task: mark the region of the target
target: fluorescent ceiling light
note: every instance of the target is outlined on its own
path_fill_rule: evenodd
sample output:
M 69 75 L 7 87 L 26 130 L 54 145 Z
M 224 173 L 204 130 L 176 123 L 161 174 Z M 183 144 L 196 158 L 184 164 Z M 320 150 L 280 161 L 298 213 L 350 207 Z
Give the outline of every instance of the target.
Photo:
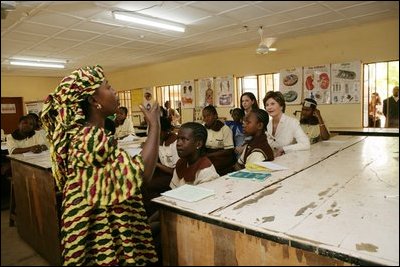
M 14 60 L 10 60 L 10 64 L 13 65 L 26 66 L 37 67 L 54 68 L 58 68 L 60 69 L 65 68 L 64 64 L 56 63 L 52 62 L 34 61 L 30 61 Z
M 182 25 L 168 21 L 163 20 L 152 17 L 142 15 L 134 14 L 128 13 L 130 14 L 121 14 L 121 12 L 126 13 L 130 12 L 128 11 L 113 11 L 113 15 L 115 19 L 145 25 L 169 30 L 181 32 L 185 32 L 185 27 Z

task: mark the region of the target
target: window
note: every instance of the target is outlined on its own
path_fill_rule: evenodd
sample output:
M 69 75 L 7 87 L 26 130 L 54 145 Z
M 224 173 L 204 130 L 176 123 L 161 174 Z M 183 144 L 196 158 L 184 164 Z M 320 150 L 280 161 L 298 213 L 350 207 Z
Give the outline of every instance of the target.
M 246 92 L 250 92 L 254 94 L 257 98 L 259 107 L 263 108 L 264 104 L 263 103 L 263 99 L 267 91 L 279 91 L 279 73 L 275 73 L 271 74 L 267 74 L 252 76 L 238 77 L 238 93 L 237 106 L 240 107 L 240 96 Z
M 128 110 L 127 119 L 128 117 L 131 121 L 132 119 L 132 108 L 131 91 L 129 90 L 125 90 L 127 91 L 117 91 L 120 103 L 120 106 L 123 106 L 127 108 Z
M 157 99 L 160 105 L 164 106 L 165 101 L 170 101 L 171 107 L 172 108 L 176 109 L 180 108 L 180 104 L 181 96 L 180 92 L 181 86 L 179 85 L 166 85 L 168 86 L 164 86 L 158 87 L 156 88 L 157 94 Z
M 399 61 L 391 61 L 387 62 L 383 62 L 364 64 L 364 87 L 363 110 L 363 127 L 378 127 L 382 128 L 385 127 L 386 118 L 382 115 L 383 100 L 392 95 L 392 90 L 394 86 L 398 86 L 399 82 Z M 372 106 L 371 102 L 374 93 L 378 94 L 380 99 L 377 103 L 377 105 Z M 374 115 L 376 119 L 373 121 Z M 380 120 L 380 124 L 376 122 Z

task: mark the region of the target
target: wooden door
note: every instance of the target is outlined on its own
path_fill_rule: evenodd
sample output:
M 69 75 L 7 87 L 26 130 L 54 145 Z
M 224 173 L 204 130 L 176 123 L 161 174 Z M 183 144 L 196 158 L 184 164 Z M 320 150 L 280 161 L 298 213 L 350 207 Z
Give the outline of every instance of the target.
M 2 97 L 1 100 L 2 111 L 1 114 L 1 129 L 3 129 L 6 134 L 9 134 L 13 132 L 18 126 L 20 117 L 23 115 L 23 98 L 21 97 Z

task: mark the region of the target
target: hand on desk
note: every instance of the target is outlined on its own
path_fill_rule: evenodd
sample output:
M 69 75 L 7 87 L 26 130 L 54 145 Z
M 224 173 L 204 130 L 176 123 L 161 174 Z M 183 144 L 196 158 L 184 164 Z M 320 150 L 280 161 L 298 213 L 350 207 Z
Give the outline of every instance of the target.
M 274 156 L 277 157 L 282 155 L 286 153 L 284 152 L 283 148 L 276 148 L 278 149 L 274 149 Z
M 31 152 L 36 153 L 41 153 L 43 151 L 47 150 L 47 146 L 45 145 L 35 145 L 31 147 Z

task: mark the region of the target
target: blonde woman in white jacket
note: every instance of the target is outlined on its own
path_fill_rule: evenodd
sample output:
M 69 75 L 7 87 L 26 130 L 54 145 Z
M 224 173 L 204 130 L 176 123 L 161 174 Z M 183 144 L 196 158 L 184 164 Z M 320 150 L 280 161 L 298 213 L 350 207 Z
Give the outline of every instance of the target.
M 275 156 L 276 157 L 292 151 L 303 150 L 310 150 L 310 143 L 309 139 L 302 129 L 298 120 L 284 114 L 286 105 L 283 94 L 278 91 L 268 91 L 263 100 L 265 108 L 268 113 L 272 118 L 267 125 L 267 137 L 269 145 L 273 148 Z

